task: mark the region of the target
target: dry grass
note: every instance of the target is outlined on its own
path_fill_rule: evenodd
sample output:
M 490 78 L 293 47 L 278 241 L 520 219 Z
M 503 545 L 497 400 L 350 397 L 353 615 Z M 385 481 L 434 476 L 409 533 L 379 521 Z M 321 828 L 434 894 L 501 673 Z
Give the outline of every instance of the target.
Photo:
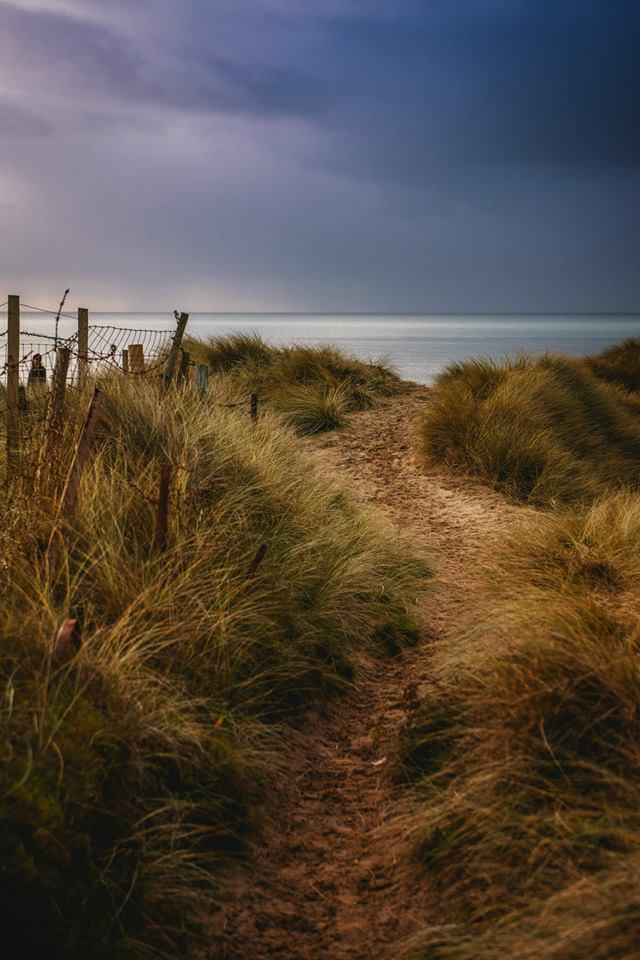
M 405 729 L 401 744 L 402 774 L 412 785 L 411 823 L 417 849 L 442 897 L 442 917 L 449 923 L 427 931 L 419 955 L 430 958 L 497 960 L 505 955 L 573 960 L 586 955 L 609 960 L 631 960 L 640 938 L 640 911 L 636 887 L 640 852 L 640 622 L 638 540 L 640 536 L 640 495 L 623 492 L 604 497 L 589 509 L 528 518 L 486 562 L 485 591 L 473 602 L 458 636 L 445 643 L 435 657 L 433 686 Z
M 279 419 L 266 414 L 255 426 L 241 413 L 221 411 L 196 401 L 191 391 L 175 391 L 160 404 L 155 386 L 114 381 L 107 385 L 107 410 L 92 463 L 84 475 L 76 519 L 52 572 L 43 552 L 51 529 L 51 504 L 18 504 L 4 518 L 0 556 L 4 576 L 0 609 L 0 749 L 4 762 L 0 776 L 1 855 L 0 896 L 6 941 L 18 938 L 25 956 L 55 949 L 60 957 L 177 956 L 198 935 L 194 917 L 206 909 L 220 879 L 222 860 L 238 853 L 247 834 L 259 821 L 259 799 L 278 770 L 278 745 L 287 727 L 309 703 L 340 691 L 351 677 L 350 650 L 405 619 L 426 575 L 425 565 L 375 518 L 358 510 L 338 487 L 324 480 Z M 159 557 L 153 543 L 159 463 L 167 457 L 174 466 L 168 551 Z M 61 666 L 52 661 L 53 637 L 64 618 L 77 617 L 82 641 L 78 655 Z M 260 547 L 266 548 L 262 562 L 254 569 Z
M 235 333 L 224 337 L 217 337 L 207 341 L 189 340 L 189 352 L 199 362 L 207 362 L 214 376 L 212 388 L 216 396 L 228 402 L 239 399 L 245 400 L 253 391 L 299 433 L 311 434 L 329 430 L 341 425 L 346 412 L 367 408 L 402 389 L 402 383 L 389 366 L 383 363 L 366 363 L 330 347 L 309 347 L 302 345 L 271 347 L 256 334 Z
M 523 358 L 498 364 L 488 361 L 471 361 L 454 365 L 439 377 L 419 427 L 420 450 L 425 461 L 442 463 L 484 480 L 511 497 L 536 504 L 570 503 L 590 500 L 612 488 L 623 486 L 638 487 L 640 475 L 640 399 L 597 377 L 587 362 L 549 355 L 536 360 Z M 627 345 L 624 357 L 628 359 L 631 348 Z

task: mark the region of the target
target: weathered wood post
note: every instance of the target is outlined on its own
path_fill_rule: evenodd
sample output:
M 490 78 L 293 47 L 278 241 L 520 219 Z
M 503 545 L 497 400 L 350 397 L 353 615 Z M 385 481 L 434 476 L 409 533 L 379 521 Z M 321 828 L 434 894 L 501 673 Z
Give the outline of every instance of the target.
M 100 411 L 104 397 L 103 393 L 98 387 L 94 387 L 90 403 L 83 422 L 63 490 L 58 511 L 58 518 L 67 519 L 73 515 L 75 508 L 81 475 L 88 456 L 93 436 L 100 418 Z
M 188 321 L 188 314 L 182 313 L 178 316 L 176 311 L 177 325 L 176 330 L 173 337 L 172 344 L 163 376 L 162 392 L 166 392 L 171 383 L 184 332 Z
M 250 395 L 250 409 L 251 421 L 256 422 L 258 418 L 258 396 L 255 392 Z
M 52 382 L 50 414 L 50 427 L 53 426 L 55 430 L 60 426 L 63 414 L 68 371 L 71 353 L 70 349 L 65 347 L 59 347 L 56 352 L 56 359 Z
M 48 406 L 45 424 L 45 435 L 41 450 L 42 454 L 37 471 L 38 479 L 38 485 L 42 485 L 42 480 L 46 484 L 50 478 L 55 476 L 60 453 L 59 448 L 63 430 L 64 414 L 64 405 L 67 379 L 70 357 L 70 349 L 62 347 L 56 351 L 56 361 L 53 375 L 51 392 L 48 398 Z
M 87 383 L 89 351 L 88 344 L 89 312 L 87 308 L 78 308 L 78 365 L 77 369 L 78 379 L 78 386 L 80 390 L 84 390 Z
M 70 519 L 74 514 L 82 472 L 88 457 L 93 435 L 100 418 L 100 410 L 104 396 L 101 390 L 94 386 L 92 397 L 80 431 L 58 506 L 55 520 L 49 540 L 47 550 L 47 561 L 50 578 L 55 577 L 58 564 L 59 552 L 63 542 L 63 533 L 61 527 L 61 522 Z M 68 624 L 73 621 L 64 621 Z
M 128 352 L 128 362 L 129 372 L 133 374 L 140 374 L 144 373 L 145 365 L 143 344 L 129 344 L 127 354 Z
M 129 373 L 129 355 L 127 349 L 123 349 L 121 354 L 122 358 L 122 368 L 124 373 Z
M 180 365 L 177 378 L 177 384 L 182 385 L 187 381 L 190 362 L 190 353 L 183 350 L 181 356 Z
M 209 366 L 205 362 L 204 364 L 198 364 L 197 369 L 197 388 L 200 399 L 205 400 L 208 393 L 208 388 Z
M 167 550 L 168 532 L 169 498 L 172 467 L 170 463 L 165 461 L 160 466 L 159 493 L 157 509 L 155 545 L 157 552 L 162 553 Z
M 7 361 L 6 414 L 6 474 L 7 482 L 14 478 L 19 468 L 19 362 L 20 340 L 20 298 L 16 295 L 10 295 L 8 299 Z

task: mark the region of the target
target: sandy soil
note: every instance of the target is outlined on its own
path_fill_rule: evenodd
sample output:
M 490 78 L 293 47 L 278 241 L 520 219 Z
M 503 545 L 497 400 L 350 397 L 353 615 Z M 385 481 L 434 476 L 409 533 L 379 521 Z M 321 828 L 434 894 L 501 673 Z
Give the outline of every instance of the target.
M 428 627 L 423 644 L 395 659 L 367 653 L 359 660 L 354 688 L 321 716 L 312 717 L 291 744 L 286 758 L 288 775 L 278 787 L 272 817 L 248 864 L 238 868 L 228 887 L 232 895 L 212 920 L 211 960 L 374 960 L 399 960 L 405 942 L 427 923 L 433 911 L 425 878 L 407 856 L 406 841 L 394 832 L 394 813 L 397 797 L 389 771 L 393 742 L 415 697 L 428 695 L 429 646 L 456 626 L 462 604 L 472 587 L 481 547 L 499 534 L 521 511 L 485 487 L 438 471 L 423 472 L 414 461 L 412 431 L 421 407 L 428 402 L 429 389 L 416 387 L 380 408 L 354 415 L 346 427 L 312 442 L 317 457 L 364 501 L 374 504 L 430 551 L 436 565 L 437 581 L 427 601 L 426 620 Z

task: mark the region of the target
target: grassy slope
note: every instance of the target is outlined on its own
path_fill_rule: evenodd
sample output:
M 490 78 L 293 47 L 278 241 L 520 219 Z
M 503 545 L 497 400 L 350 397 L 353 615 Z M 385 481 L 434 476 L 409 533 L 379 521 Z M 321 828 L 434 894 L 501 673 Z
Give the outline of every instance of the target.
M 269 415 L 253 426 L 243 414 L 212 409 L 195 401 L 191 391 L 176 393 L 160 404 L 154 386 L 113 382 L 107 387 L 108 407 L 92 464 L 84 476 L 75 528 L 69 532 L 55 577 L 46 568 L 43 551 L 51 525 L 51 505 L 30 503 L 5 516 L 0 548 L 4 578 L 0 620 L 1 774 L 0 904 L 5 938 L 17 937 L 25 952 L 80 958 L 140 955 L 181 952 L 218 882 L 220 858 L 239 852 L 244 836 L 256 823 L 257 798 L 278 768 L 278 742 L 285 724 L 310 702 L 339 690 L 350 675 L 350 649 L 390 630 L 401 633 L 427 570 L 407 546 L 354 506 L 339 488 L 320 477 L 290 431 Z M 174 465 L 169 552 L 156 556 L 153 541 L 159 463 L 167 456 Z M 65 666 L 52 663 L 52 641 L 61 622 L 70 615 L 79 619 L 83 646 Z M 267 554 L 253 573 L 252 562 L 263 544 Z
M 484 590 L 469 608 L 457 634 L 439 647 L 434 664 L 434 685 L 402 733 L 400 774 L 409 783 L 416 850 L 428 867 L 435 889 L 441 891 L 441 925 L 429 929 L 417 953 L 430 960 L 500 960 L 507 955 L 542 960 L 632 960 L 640 938 L 640 565 L 640 495 L 632 489 L 615 491 L 621 483 L 637 488 L 638 471 L 636 399 L 620 390 L 633 383 L 637 344 L 629 343 L 583 363 L 554 357 L 502 366 L 474 362 L 449 370 L 435 387 L 435 407 L 421 424 L 424 450 L 523 499 L 574 503 L 573 507 L 531 516 L 487 557 Z M 592 372 L 605 366 L 610 387 L 599 382 Z
M 419 428 L 421 451 L 424 460 L 442 462 L 485 480 L 514 498 L 541 504 L 592 499 L 613 486 L 639 486 L 640 446 L 640 399 L 623 388 L 632 378 L 629 370 L 640 347 L 634 340 L 586 362 L 551 356 L 495 364 L 489 361 L 472 361 L 452 366 L 439 377 Z M 606 381 L 595 374 L 606 371 Z
M 212 372 L 216 374 L 215 385 L 216 397 L 229 401 L 246 398 L 253 391 L 301 434 L 312 434 L 340 426 L 347 412 L 372 406 L 382 398 L 402 389 L 402 383 L 389 367 L 382 363 L 366 363 L 345 355 L 331 347 L 314 347 L 296 346 L 274 347 L 267 344 L 256 334 L 248 335 L 238 333 L 206 341 L 190 340 L 189 345 L 190 355 L 199 362 L 207 362 Z

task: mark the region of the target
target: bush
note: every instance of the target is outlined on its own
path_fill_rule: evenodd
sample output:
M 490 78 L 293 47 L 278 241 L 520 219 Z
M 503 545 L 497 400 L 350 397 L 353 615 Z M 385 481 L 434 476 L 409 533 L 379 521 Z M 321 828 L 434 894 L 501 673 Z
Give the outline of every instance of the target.
M 98 433 L 94 458 L 83 476 L 76 518 L 51 569 L 44 554 L 51 528 L 51 505 L 29 501 L 6 512 L 0 551 L 3 573 L 0 662 L 0 808 L 2 816 L 0 899 L 5 940 L 19 942 L 26 956 L 45 951 L 68 959 L 182 954 L 198 932 L 194 917 L 204 914 L 219 885 L 223 860 L 237 853 L 259 821 L 259 797 L 279 768 L 278 746 L 285 723 L 293 722 L 302 709 L 343 689 L 351 674 L 350 651 L 408 612 L 426 574 L 423 562 L 377 520 L 356 508 L 336 485 L 324 480 L 283 424 L 267 414 L 255 425 L 234 411 L 214 411 L 185 391 L 174 391 L 160 403 L 152 384 L 108 382 L 105 421 Z M 157 554 L 154 536 L 159 465 L 167 458 L 173 465 L 168 552 Z M 76 618 L 82 642 L 77 656 L 58 664 L 52 653 L 55 634 L 65 618 Z
M 637 488 L 640 482 L 640 406 L 616 388 L 599 380 L 583 362 L 547 355 L 537 360 L 521 358 L 514 363 L 471 362 L 454 365 L 439 377 L 419 425 L 420 452 L 425 463 L 437 461 L 484 480 L 513 498 L 539 504 L 582 501 L 594 498 L 612 488 L 626 485 Z

